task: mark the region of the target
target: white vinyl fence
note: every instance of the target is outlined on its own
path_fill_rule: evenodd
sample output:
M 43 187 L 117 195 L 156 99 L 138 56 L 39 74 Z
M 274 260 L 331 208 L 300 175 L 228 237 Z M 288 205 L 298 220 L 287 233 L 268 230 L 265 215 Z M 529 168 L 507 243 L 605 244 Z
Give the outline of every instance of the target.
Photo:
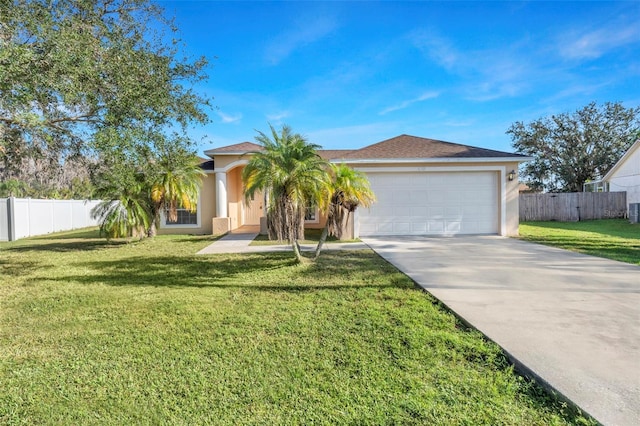
M 98 204 L 101 200 L 74 200 L 24 199 L 10 197 L 12 198 L 0 198 L 0 241 L 12 241 L 22 238 L 98 225 L 97 221 L 91 218 L 91 209 Z

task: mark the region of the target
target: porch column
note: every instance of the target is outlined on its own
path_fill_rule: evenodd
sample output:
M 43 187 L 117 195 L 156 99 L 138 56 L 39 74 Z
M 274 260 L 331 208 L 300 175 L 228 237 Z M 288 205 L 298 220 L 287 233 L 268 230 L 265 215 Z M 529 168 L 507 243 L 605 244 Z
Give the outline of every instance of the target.
M 215 172 L 216 180 L 216 217 L 221 218 L 228 216 L 227 203 L 227 176 L 225 172 Z

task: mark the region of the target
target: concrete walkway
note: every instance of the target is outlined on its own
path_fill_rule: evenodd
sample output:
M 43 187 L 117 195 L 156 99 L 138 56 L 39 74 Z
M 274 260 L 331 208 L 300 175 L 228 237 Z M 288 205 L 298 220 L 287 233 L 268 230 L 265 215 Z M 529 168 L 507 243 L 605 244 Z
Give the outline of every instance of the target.
M 198 252 L 196 254 L 212 254 L 235 253 L 250 253 L 284 251 L 292 251 L 291 245 L 268 245 L 250 246 L 251 242 L 258 236 L 259 232 L 258 227 L 243 227 L 229 233 Z M 322 250 L 347 250 L 370 249 L 365 243 L 332 243 L 324 244 Z M 317 245 L 308 244 L 301 244 L 301 251 L 314 251 Z
M 442 238 L 417 237 L 364 238 L 370 247 L 409 276 L 460 316 L 502 347 L 515 361 L 516 365 L 520 364 L 605 425 L 640 425 L 640 267 L 502 237 L 464 237 Z

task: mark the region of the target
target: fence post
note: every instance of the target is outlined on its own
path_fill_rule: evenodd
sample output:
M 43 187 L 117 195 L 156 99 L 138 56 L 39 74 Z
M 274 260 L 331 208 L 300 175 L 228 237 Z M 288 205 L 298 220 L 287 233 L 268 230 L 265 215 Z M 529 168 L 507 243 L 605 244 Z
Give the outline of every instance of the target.
M 8 218 L 8 241 L 14 241 L 15 239 L 15 197 L 9 197 L 8 202 L 7 214 Z

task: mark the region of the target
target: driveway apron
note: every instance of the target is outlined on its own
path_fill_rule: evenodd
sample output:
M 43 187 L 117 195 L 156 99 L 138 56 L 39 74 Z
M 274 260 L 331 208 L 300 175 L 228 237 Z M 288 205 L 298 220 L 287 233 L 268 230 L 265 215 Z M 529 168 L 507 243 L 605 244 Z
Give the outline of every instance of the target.
M 469 237 L 387 237 L 363 238 L 364 242 L 468 322 L 502 347 L 514 360 L 605 425 L 640 425 L 640 267 L 508 238 L 491 236 Z

